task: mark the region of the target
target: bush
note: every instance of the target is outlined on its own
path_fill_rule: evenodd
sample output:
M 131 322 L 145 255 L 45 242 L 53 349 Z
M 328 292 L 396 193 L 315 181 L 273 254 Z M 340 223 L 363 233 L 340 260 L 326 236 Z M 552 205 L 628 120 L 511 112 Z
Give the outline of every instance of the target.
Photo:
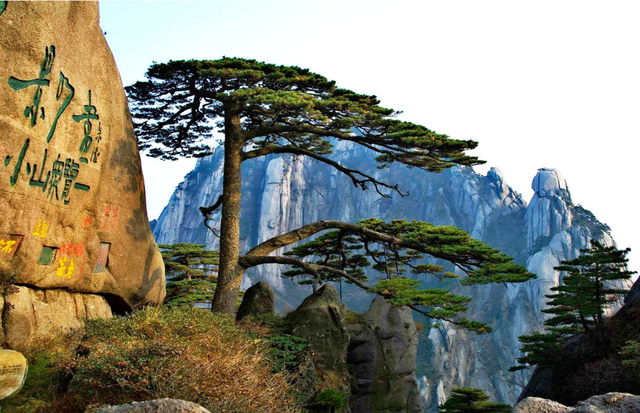
M 49 365 L 54 367 L 55 373 L 68 379 L 58 381 L 56 395 L 41 398 L 45 405 L 35 407 L 32 412 L 84 412 L 86 407 L 163 398 L 177 398 L 197 403 L 213 412 L 300 412 L 286 374 L 272 372 L 273 364 L 268 357 L 269 347 L 236 326 L 234 320 L 225 315 L 216 314 L 203 310 L 184 307 L 172 309 L 147 308 L 126 317 L 116 317 L 110 320 L 88 320 L 82 339 L 78 341 L 75 351 L 65 354 Z
M 314 400 L 317 404 L 333 408 L 337 410 L 343 407 L 345 403 L 345 395 L 342 393 L 334 389 L 325 389 L 320 392 L 315 396 Z
M 308 348 L 308 341 L 302 338 L 287 334 L 282 334 L 269 337 L 267 339 L 271 347 L 270 356 L 275 362 L 274 367 L 274 372 L 286 371 L 291 373 L 296 371 L 305 358 L 305 353 Z

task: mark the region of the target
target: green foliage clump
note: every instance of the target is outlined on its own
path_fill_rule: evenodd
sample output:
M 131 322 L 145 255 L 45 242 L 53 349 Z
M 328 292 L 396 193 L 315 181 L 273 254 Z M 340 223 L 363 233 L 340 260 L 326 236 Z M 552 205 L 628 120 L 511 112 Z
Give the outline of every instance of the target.
M 285 255 L 303 260 L 304 264 L 293 264 L 294 269 L 283 275 L 292 277 L 299 276 L 312 277 L 316 281 L 340 281 L 344 278 L 362 288 L 380 295 L 397 306 L 407 306 L 431 319 L 448 321 L 480 334 L 492 331 L 486 324 L 462 318 L 459 314 L 466 311 L 470 298 L 456 295 L 445 289 L 422 289 L 418 276 L 433 276 L 441 279 L 458 278 L 456 274 L 440 265 L 420 262 L 427 256 L 448 261 L 466 272 L 466 277 L 460 282 L 464 285 L 482 284 L 496 282 L 523 282 L 535 277 L 523 267 L 514 263 L 511 258 L 473 238 L 466 231 L 453 227 L 440 227 L 426 222 L 394 220 L 389 223 L 371 217 L 354 225 L 342 225 L 341 229 L 326 233 L 313 240 L 294 248 Z M 363 270 L 367 266 L 381 274 L 376 284 L 369 284 Z
M 615 288 L 612 283 L 630 279 L 635 272 L 628 271 L 626 265 L 629 260 L 625 257 L 631 249 L 619 250 L 614 247 L 607 247 L 592 239 L 590 248 L 580 250 L 582 254 L 577 259 L 564 261 L 554 270 L 566 272 L 561 285 L 550 289 L 557 293 L 546 296 L 552 300 L 547 303 L 550 307 L 542 311 L 552 315 L 545 323 L 546 333 L 535 332 L 531 335 L 520 336 L 519 341 L 523 343 L 521 350 L 525 355 L 517 359 L 520 365 L 512 367 L 511 372 L 535 365 L 556 365 L 562 361 L 562 350 L 571 338 L 582 332 L 597 344 L 595 348 L 605 350 L 608 339 L 604 330 L 604 313 L 607 307 L 619 297 L 627 293 L 625 289 Z
M 316 394 L 314 398 L 314 402 L 322 406 L 326 406 L 335 409 L 339 409 L 343 407 L 345 403 L 345 395 L 341 392 L 334 389 L 325 389 Z
M 270 336 L 266 339 L 271 347 L 269 355 L 271 359 L 275 361 L 273 368 L 274 372 L 287 371 L 291 373 L 296 371 L 304 360 L 308 349 L 308 341 L 302 338 L 287 334 L 280 334 L 278 335 Z
M 216 251 L 206 250 L 204 244 L 180 243 L 176 244 L 163 244 L 159 245 L 167 273 L 174 277 L 191 279 L 193 277 L 213 277 L 217 272 L 219 261 L 219 253 Z
M 173 281 L 167 281 L 167 294 L 165 298 L 164 304 L 169 307 L 183 306 L 186 305 L 191 306 L 195 303 L 211 300 L 217 283 L 208 279 L 183 279 L 185 280 Z
M 640 366 L 640 342 L 634 340 L 630 340 L 623 346 L 619 353 L 622 359 L 621 363 L 623 367 L 627 368 L 634 372 L 636 376 L 640 376 L 640 373 L 638 373 L 638 369 Z
M 482 391 L 474 388 L 463 387 L 461 388 L 454 388 L 451 395 L 444 404 L 438 406 L 441 413 L 509 413 L 513 410 L 510 405 L 499 403 L 489 401 L 489 397 Z

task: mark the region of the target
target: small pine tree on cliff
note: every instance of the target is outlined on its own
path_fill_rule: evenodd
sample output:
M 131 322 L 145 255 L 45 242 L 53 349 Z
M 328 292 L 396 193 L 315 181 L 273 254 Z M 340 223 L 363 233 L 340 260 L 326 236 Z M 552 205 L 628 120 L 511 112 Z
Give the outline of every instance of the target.
M 201 207 L 206 226 L 217 235 L 217 229 L 210 226 L 212 212 L 222 206 L 220 229 L 220 264 L 218 282 L 213 301 L 213 311 L 233 313 L 243 273 L 247 268 L 265 264 L 288 264 L 320 281 L 328 276 L 342 278 L 429 316 L 457 322 L 480 332 L 487 331 L 487 327 L 456 318 L 468 299 L 438 290 L 418 290 L 416 284 L 398 271 L 383 285 L 371 286 L 364 281 L 356 267 L 370 265 L 379 270 L 383 261 L 403 261 L 409 269 L 411 254 L 424 254 L 449 261 L 467 272 L 468 283 L 507 282 L 522 282 L 534 277 L 508 257 L 476 240 L 456 228 L 398 221 L 388 224 L 373 220 L 353 224 L 328 220 L 315 222 L 265 241 L 241 256 L 240 249 L 241 166 L 244 161 L 272 154 L 289 154 L 308 157 L 332 167 L 350 178 L 354 185 L 363 189 L 374 188 L 382 197 L 389 197 L 391 192 L 402 194 L 398 186 L 337 162 L 328 157 L 334 141 L 348 141 L 365 147 L 378 154 L 376 159 L 382 168 L 396 162 L 434 172 L 440 172 L 455 165 L 475 165 L 483 162 L 463 152 L 476 147 L 476 141 L 455 140 L 419 125 L 395 119 L 396 111 L 379 106 L 378 98 L 340 88 L 322 76 L 294 66 L 281 66 L 237 58 L 225 58 L 218 60 L 192 60 L 153 64 L 147 71 L 148 80 L 127 87 L 140 148 L 153 156 L 171 160 L 180 157 L 205 156 L 211 151 L 201 140 L 210 137 L 216 127 L 224 133 L 224 165 L 222 194 L 214 204 Z M 324 251 L 342 259 L 310 263 L 302 259 L 306 252 L 288 256 L 269 255 L 274 251 L 328 230 L 335 230 L 334 252 Z M 411 264 L 410 272 L 448 276 L 438 269 Z M 344 244 L 363 245 L 364 253 L 341 257 L 350 247 Z
M 561 351 L 571 337 L 581 333 L 601 342 L 606 340 L 604 329 L 604 314 L 607 307 L 621 296 L 627 293 L 627 290 L 613 287 L 620 281 L 630 279 L 635 272 L 628 271 L 626 265 L 629 259 L 625 258 L 631 249 L 619 250 L 615 246 L 607 247 L 592 239 L 589 249 L 581 249 L 581 255 L 573 260 L 563 261 L 560 266 L 554 267 L 555 271 L 564 271 L 568 274 L 562 278 L 562 285 L 551 288 L 557 293 L 545 296 L 553 300 L 546 302 L 550 307 L 542 311 L 554 315 L 545 321 L 547 332 L 521 336 L 519 340 L 523 343 L 521 350 L 525 355 L 517 360 L 521 365 L 511 368 L 512 371 L 522 369 L 537 364 L 555 364 L 561 356 Z

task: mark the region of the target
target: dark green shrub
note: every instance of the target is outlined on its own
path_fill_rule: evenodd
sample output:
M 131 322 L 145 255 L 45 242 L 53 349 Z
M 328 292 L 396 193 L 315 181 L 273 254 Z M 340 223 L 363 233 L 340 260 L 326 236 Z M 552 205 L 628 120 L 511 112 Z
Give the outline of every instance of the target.
M 344 406 L 345 402 L 345 395 L 337 390 L 331 389 L 325 389 L 315 395 L 314 402 L 320 405 L 334 408 L 335 409 L 340 409 Z
M 287 334 L 282 334 L 269 337 L 267 339 L 271 347 L 270 356 L 275 362 L 273 370 L 275 372 L 284 371 L 293 372 L 298 369 L 299 365 L 304 359 L 308 344 L 307 340 L 302 338 Z

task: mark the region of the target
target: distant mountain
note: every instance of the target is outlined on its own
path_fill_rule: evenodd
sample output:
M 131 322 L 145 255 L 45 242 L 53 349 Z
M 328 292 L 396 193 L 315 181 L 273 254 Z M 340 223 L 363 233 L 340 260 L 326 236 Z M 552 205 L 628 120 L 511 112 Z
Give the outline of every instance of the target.
M 376 169 L 373 152 L 352 143 L 337 143 L 331 158 L 347 166 L 354 166 L 387 182 L 396 183 L 410 195 L 403 198 L 394 193 L 391 199 L 382 198 L 374 191 L 363 191 L 354 187 L 350 180 L 333 169 L 310 159 L 291 156 L 271 156 L 248 161 L 243 166 L 242 247 L 244 251 L 268 238 L 320 219 L 332 219 L 354 222 L 367 218 L 422 220 L 439 225 L 453 225 L 469 231 L 471 235 L 514 257 L 516 261 L 538 275 L 538 279 L 523 284 L 460 287 L 455 280 L 444 282 L 429 280 L 424 285 L 452 288 L 473 298 L 468 316 L 490 324 L 494 333 L 482 336 L 458 330 L 446 324 L 426 330 L 420 341 L 418 359 L 418 374 L 429 411 L 435 411 L 454 385 L 481 388 L 498 401 L 514 404 L 530 372 L 509 373 L 508 368 L 514 365 L 519 354 L 518 336 L 542 329 L 545 294 L 560 282 L 560 274 L 552 269 L 563 260 L 572 259 L 594 238 L 609 245 L 613 243 L 607 226 L 597 221 L 589 211 L 573 203 L 567 184 L 557 170 L 541 168 L 533 181 L 534 196 L 528 204 L 508 186 L 499 170 L 492 168 L 485 177 L 466 167 L 456 167 L 437 175 L 395 164 L 387 169 Z M 195 168 L 176 189 L 153 231 L 158 243 L 197 242 L 217 249 L 218 240 L 205 228 L 198 208 L 215 202 L 221 191 L 223 150 L 218 148 L 213 155 L 199 160 Z M 244 289 L 259 280 L 267 281 L 278 292 L 280 309 L 295 308 L 310 290 L 280 276 L 277 266 L 264 266 L 247 274 L 243 282 Z M 371 298 L 355 287 L 344 285 L 344 301 L 355 311 L 367 311 Z

